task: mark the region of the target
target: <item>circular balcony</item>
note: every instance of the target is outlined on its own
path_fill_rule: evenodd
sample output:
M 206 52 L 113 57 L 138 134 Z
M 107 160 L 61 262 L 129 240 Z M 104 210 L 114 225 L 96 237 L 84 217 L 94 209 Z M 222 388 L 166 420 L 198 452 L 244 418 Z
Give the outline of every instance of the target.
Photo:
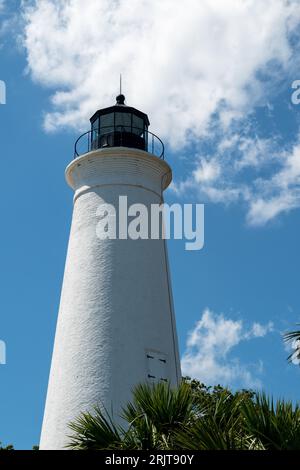
M 107 126 L 107 128 L 101 128 L 100 131 L 96 130 L 87 131 L 78 138 L 75 143 L 74 154 L 74 158 L 94 150 L 112 147 L 121 147 L 136 148 L 150 153 L 159 158 L 164 159 L 164 145 L 159 137 L 147 130 L 133 127 L 127 128 L 123 126 Z

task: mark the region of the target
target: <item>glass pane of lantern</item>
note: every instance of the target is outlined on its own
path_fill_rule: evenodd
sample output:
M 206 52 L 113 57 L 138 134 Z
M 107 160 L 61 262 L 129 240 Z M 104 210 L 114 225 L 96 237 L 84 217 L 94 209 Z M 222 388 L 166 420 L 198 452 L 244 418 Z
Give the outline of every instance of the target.
M 97 130 L 99 125 L 99 118 L 98 118 L 94 121 L 93 121 L 92 125 L 92 129 L 95 130 Z
M 115 131 L 114 130 L 114 113 L 110 113 L 108 114 L 102 115 L 100 119 L 100 131 L 101 135 Z
M 92 124 L 92 141 L 93 141 L 98 137 L 99 123 L 99 118 L 97 118 Z
M 115 115 L 115 123 L 116 131 L 120 131 L 131 132 L 131 116 L 133 116 L 129 113 L 118 113 L 118 111 Z
M 144 123 L 143 119 L 135 115 L 133 115 L 133 122 L 132 126 L 133 126 L 132 132 L 136 134 L 141 136 L 143 134 L 144 130 Z

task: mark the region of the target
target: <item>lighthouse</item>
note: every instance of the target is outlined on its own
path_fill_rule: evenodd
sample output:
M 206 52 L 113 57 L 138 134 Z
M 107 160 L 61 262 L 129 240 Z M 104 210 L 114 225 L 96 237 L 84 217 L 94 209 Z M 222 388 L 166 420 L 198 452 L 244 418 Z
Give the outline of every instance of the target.
M 172 180 L 172 170 L 164 158 L 164 147 L 162 141 L 148 130 L 149 124 L 148 116 L 135 108 L 126 105 L 124 95 L 119 94 L 115 105 L 97 111 L 91 118 L 91 130 L 81 136 L 75 144 L 75 157 L 66 169 L 66 181 L 74 192 L 74 206 L 61 295 L 41 436 L 40 449 L 62 450 L 68 444 L 71 431 L 68 424 L 82 412 L 92 411 L 96 404 L 111 413 L 115 422 L 120 422 L 119 411 L 131 399 L 133 387 L 140 383 L 167 382 L 176 387 L 181 378 L 176 328 L 166 241 L 163 236 L 130 238 L 124 227 L 120 226 L 116 237 L 100 237 L 97 230 L 103 207 L 113 207 L 119 209 L 120 198 L 125 198 L 129 208 L 138 203 L 147 208 L 150 215 L 152 205 L 162 204 L 164 191 Z M 118 213 L 117 225 L 121 224 L 124 217 Z

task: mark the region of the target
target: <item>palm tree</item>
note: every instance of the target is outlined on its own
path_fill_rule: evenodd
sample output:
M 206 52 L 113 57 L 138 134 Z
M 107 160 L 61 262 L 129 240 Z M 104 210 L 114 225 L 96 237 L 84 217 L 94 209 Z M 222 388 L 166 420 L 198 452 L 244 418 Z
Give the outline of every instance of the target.
M 127 404 L 123 410 L 122 417 L 124 421 L 124 426 L 116 425 L 107 412 L 96 407 L 93 414 L 89 413 L 83 413 L 69 426 L 73 432 L 68 447 L 72 449 L 91 450 L 124 449 L 150 450 L 155 449 L 170 449 L 174 447 L 175 434 L 179 426 L 188 423 L 191 418 L 193 409 L 193 402 L 191 388 L 188 384 L 182 383 L 176 390 L 163 382 L 156 385 L 142 384 L 137 386 L 133 392 L 133 401 Z
M 300 409 L 298 405 L 294 407 L 291 402 L 285 402 L 279 399 L 275 405 L 273 399 L 268 398 L 264 393 L 256 395 L 255 400 L 251 400 L 243 404 L 242 412 L 245 418 L 244 424 L 245 429 L 249 436 L 255 437 L 260 444 L 261 448 L 268 450 L 300 450 Z
M 207 403 L 201 401 L 196 405 L 197 411 L 195 415 L 191 426 L 183 426 L 178 430 L 176 442 L 177 447 L 187 450 L 214 450 L 245 449 L 249 448 L 248 438 L 243 429 L 243 418 L 241 412 L 241 408 L 243 400 L 242 396 L 233 396 L 225 390 L 211 403 Z
M 67 447 L 76 450 L 104 450 L 121 449 L 123 440 L 123 431 L 120 427 L 115 426 L 111 418 L 106 411 L 102 412 L 100 408 L 96 406 L 93 413 L 83 413 L 72 423 L 70 423 L 70 427 L 73 433 L 70 437 L 70 443 Z
M 295 351 L 289 355 L 288 360 L 290 361 L 295 360 L 300 361 L 300 330 L 296 330 L 296 331 L 289 332 L 283 335 L 284 339 L 284 341 L 288 342 L 292 342 L 295 347 L 294 346 Z
M 1 441 L 0 443 L 0 451 L 7 450 L 14 450 L 14 449 L 13 445 L 8 445 L 4 447 L 3 448 Z
M 186 379 L 177 389 L 171 388 L 169 384 L 162 383 L 155 385 L 144 384 L 136 387 L 133 392 L 133 400 L 124 407 L 122 414 L 124 425 L 115 424 L 107 412 L 96 407 L 93 413 L 83 413 L 69 426 L 73 432 L 68 447 L 72 449 L 91 450 L 125 449 L 136 450 L 167 450 L 258 449 L 263 450 L 300 449 L 300 408 L 291 403 L 280 400 L 276 403 L 264 394 L 246 390 L 231 393 L 228 389 L 218 386 L 213 388 L 207 387 L 195 380 Z

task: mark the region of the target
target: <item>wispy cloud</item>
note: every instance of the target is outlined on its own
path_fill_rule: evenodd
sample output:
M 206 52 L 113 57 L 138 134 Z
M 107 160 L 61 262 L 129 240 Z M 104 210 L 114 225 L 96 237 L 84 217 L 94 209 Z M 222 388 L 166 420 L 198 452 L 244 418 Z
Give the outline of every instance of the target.
M 297 142 L 290 151 L 282 151 L 279 155 L 281 162 L 278 170 L 272 173 L 269 178 L 260 178 L 255 181 L 256 197 L 252 197 L 248 218 L 249 223 L 255 225 L 263 224 L 273 219 L 279 214 L 300 207 L 300 135 Z
M 204 159 L 203 157 L 196 158 L 196 167 L 192 174 L 183 181 L 175 183 L 172 188 L 179 194 L 184 193 L 187 189 L 192 190 L 203 200 L 210 201 L 216 203 L 228 204 L 240 201 L 246 207 L 248 225 L 259 226 L 271 221 L 281 214 L 300 207 L 300 133 L 295 142 L 279 146 L 275 137 L 273 139 L 241 136 L 234 134 L 226 137 L 220 141 L 215 150 Z
M 185 351 L 182 358 L 182 366 L 183 374 L 196 378 L 208 385 L 212 385 L 219 384 L 237 387 L 261 387 L 260 377 L 263 367 L 262 360 L 255 364 L 246 364 L 241 362 L 239 358 L 232 355 L 233 349 L 243 342 L 264 337 L 273 330 L 273 325 L 270 321 L 266 326 L 259 323 L 254 323 L 247 329 L 241 320 L 234 320 L 227 318 L 222 314 L 217 314 L 208 309 L 203 312 L 201 319 L 196 324 L 193 330 L 189 332 Z

